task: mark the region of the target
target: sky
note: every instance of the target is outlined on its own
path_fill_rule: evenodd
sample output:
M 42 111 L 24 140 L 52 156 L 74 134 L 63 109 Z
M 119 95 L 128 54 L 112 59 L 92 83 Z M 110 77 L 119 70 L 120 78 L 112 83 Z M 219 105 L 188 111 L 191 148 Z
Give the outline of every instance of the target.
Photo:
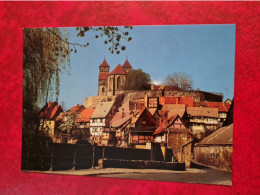
M 70 74 L 63 74 L 61 78 L 59 102 L 64 101 L 66 110 L 77 104 L 81 105 L 88 96 L 97 96 L 98 90 L 98 82 L 99 66 L 105 58 L 110 66 L 110 72 L 119 64 L 123 65 L 127 58 L 134 69 L 141 69 L 150 75 L 153 83 L 158 84 L 162 83 L 169 74 L 183 72 L 187 74 L 192 78 L 194 91 L 198 88 L 202 91 L 214 92 L 218 93 L 220 92 L 224 94 L 224 101 L 228 98 L 232 100 L 234 92 L 235 45 L 235 25 L 230 24 L 224 25 L 176 25 L 154 26 L 133 26 L 132 30 L 128 30 L 129 34 L 132 38 L 131 42 L 122 41 L 122 45 L 126 45 L 126 50 L 120 53 L 119 55 L 110 53 L 109 46 L 104 44 L 104 39 L 100 38 L 96 39 L 93 33 L 88 33 L 83 37 L 76 37 L 77 32 L 75 28 L 66 28 L 69 34 L 69 42 L 84 44 L 88 42 L 91 44 L 87 47 L 77 47 L 77 53 L 71 53 L 71 67 Z

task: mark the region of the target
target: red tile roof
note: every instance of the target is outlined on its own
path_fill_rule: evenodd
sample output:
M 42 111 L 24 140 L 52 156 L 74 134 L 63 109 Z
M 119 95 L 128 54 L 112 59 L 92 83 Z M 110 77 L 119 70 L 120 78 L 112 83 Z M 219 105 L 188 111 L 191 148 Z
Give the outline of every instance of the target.
M 130 112 L 124 112 L 124 115 L 123 112 L 116 112 L 116 113 L 110 122 L 111 124 L 118 120 L 130 115 Z
M 82 105 L 80 105 L 76 104 L 78 105 L 74 106 L 67 111 L 69 112 L 73 112 L 80 113 L 84 108 L 84 106 Z
M 124 70 L 120 64 L 118 64 L 116 68 L 109 74 L 112 75 L 125 75 L 126 74 Z
M 129 116 L 126 116 L 117 120 L 112 123 L 111 124 L 112 127 L 120 127 L 121 126 L 127 122 L 131 120 L 132 116 L 131 115 L 127 115 Z
M 56 105 L 52 111 L 50 117 L 50 119 L 55 119 L 58 115 L 61 111 L 62 113 L 62 110 L 60 106 Z
M 213 108 L 197 107 L 188 107 L 187 110 L 187 114 L 188 114 L 193 117 L 194 115 L 195 117 L 198 116 L 203 117 L 218 118 L 218 110 L 217 108 Z
M 99 72 L 99 80 L 106 80 L 108 75 L 111 73 L 107 72 Z
M 105 59 L 104 59 L 100 66 L 101 67 L 110 67 Z
M 202 106 L 208 108 L 218 108 L 218 112 L 228 112 L 229 108 L 230 108 L 230 104 L 221 102 L 213 102 L 204 101 L 195 103 L 194 102 L 194 106 L 198 107 Z
M 89 122 L 90 121 L 90 117 L 94 111 L 94 109 L 83 109 L 79 115 L 78 116 L 75 122 Z
M 56 104 L 58 103 L 56 102 L 48 102 L 40 111 L 39 117 L 42 118 L 46 119 L 53 120 L 58 116 L 61 111 L 62 113 L 62 110 L 60 106 Z
M 178 104 L 185 104 L 186 107 L 193 107 L 194 106 L 193 97 L 179 97 L 178 100 Z
M 129 62 L 130 61 L 126 60 L 123 66 L 123 68 L 132 68 L 132 67 Z
M 167 120 L 163 120 L 163 121 L 159 127 L 157 128 L 153 134 L 154 135 L 159 134 L 164 132 L 165 130 L 166 129 L 180 116 L 176 115 L 172 117 Z

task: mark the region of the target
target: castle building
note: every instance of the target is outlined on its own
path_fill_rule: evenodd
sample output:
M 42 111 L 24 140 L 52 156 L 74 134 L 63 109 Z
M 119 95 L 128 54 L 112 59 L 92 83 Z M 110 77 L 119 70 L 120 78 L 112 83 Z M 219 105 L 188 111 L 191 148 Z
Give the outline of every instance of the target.
M 128 60 L 126 60 L 122 67 L 120 64 L 117 65 L 113 71 L 109 72 L 110 68 L 105 58 L 99 67 L 99 73 L 98 92 L 98 96 L 115 96 L 123 92 L 123 87 L 126 79 L 126 75 L 132 70 L 132 66 L 130 64 Z

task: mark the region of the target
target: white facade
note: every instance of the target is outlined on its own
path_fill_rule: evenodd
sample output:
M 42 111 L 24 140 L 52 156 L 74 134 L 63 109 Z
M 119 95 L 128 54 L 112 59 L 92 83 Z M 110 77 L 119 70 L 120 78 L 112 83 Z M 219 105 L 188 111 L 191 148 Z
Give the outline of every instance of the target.
M 157 142 L 161 143 L 162 142 L 166 142 L 166 137 L 164 132 L 163 134 L 159 134 L 154 137 L 154 141 Z
M 105 118 L 99 118 L 95 119 L 90 119 L 90 135 L 95 137 L 100 136 L 102 136 L 103 130 L 104 132 L 105 122 Z

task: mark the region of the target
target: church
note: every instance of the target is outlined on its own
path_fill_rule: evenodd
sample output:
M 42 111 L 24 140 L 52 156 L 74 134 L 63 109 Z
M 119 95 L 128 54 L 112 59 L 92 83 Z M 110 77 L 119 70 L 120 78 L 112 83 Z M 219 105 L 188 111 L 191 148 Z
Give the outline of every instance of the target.
M 126 78 L 127 73 L 131 71 L 132 69 L 132 67 L 127 59 L 123 65 L 122 67 L 119 63 L 116 67 L 115 67 L 113 71 L 109 72 L 110 71 L 110 67 L 105 59 L 104 59 L 100 66 L 99 67 L 99 72 L 98 91 L 98 96 L 115 96 L 123 92 L 123 88 Z

